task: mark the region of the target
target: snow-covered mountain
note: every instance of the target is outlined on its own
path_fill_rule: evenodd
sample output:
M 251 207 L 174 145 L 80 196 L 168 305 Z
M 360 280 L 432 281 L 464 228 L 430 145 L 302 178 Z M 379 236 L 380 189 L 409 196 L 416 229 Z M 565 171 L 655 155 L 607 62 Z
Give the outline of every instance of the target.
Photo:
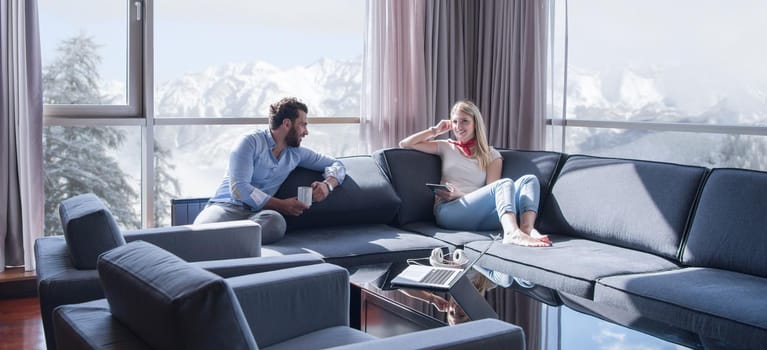
M 310 65 L 293 67 L 282 70 L 268 63 L 256 62 L 215 66 L 198 73 L 187 74 L 180 78 L 160 84 L 155 96 L 157 117 L 242 117 L 267 116 L 269 105 L 286 96 L 296 96 L 308 105 L 310 116 L 359 116 L 360 90 L 362 78 L 361 57 L 350 60 L 342 61 L 322 59 Z
M 625 67 L 618 69 L 598 72 L 570 66 L 567 89 L 568 93 L 567 110 L 568 118 L 578 119 L 639 121 L 670 122 L 685 122 L 721 124 L 767 124 L 767 97 L 764 90 L 754 86 L 718 83 L 701 79 L 692 81 L 683 79 L 673 72 L 659 70 L 641 71 Z M 555 111 L 555 115 L 561 115 L 561 111 Z

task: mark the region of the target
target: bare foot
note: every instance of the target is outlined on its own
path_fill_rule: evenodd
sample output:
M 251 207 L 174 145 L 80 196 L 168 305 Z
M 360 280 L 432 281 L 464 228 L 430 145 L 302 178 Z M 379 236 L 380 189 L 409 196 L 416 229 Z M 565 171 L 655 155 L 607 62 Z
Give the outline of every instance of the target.
M 541 247 L 550 246 L 551 244 L 532 237 L 518 229 L 512 233 L 508 233 L 504 234 L 503 244 L 510 244 L 523 246 L 536 247 Z
M 534 228 L 533 228 L 529 234 L 531 237 L 537 239 L 550 245 L 552 244 L 552 242 L 548 237 L 548 235 L 544 235 L 542 234 Z

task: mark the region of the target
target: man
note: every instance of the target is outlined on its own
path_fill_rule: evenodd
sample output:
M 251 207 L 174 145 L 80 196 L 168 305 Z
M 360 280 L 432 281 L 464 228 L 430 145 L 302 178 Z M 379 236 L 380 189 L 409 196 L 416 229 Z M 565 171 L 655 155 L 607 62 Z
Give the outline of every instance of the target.
M 300 146 L 303 137 L 308 135 L 306 116 L 308 112 L 307 106 L 295 98 L 285 98 L 270 106 L 269 119 L 270 129 L 260 130 L 244 135 L 238 142 L 230 155 L 228 170 L 220 186 L 203 211 L 199 214 L 194 223 L 202 223 L 249 219 L 260 224 L 262 228 L 262 244 L 269 244 L 279 240 L 285 235 L 286 223 L 283 215 L 299 216 L 309 207 L 295 197 L 280 199 L 273 196 L 290 173 L 298 166 L 313 170 L 324 171 L 324 181 L 311 183 L 313 202 L 320 202 L 326 199 L 333 190 L 343 182 L 346 170 L 343 164 L 335 159 Z

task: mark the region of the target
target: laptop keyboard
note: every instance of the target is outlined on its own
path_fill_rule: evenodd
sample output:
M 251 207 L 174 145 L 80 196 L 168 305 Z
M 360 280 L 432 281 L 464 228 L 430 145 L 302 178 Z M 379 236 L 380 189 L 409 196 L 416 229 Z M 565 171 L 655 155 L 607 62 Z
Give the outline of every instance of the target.
M 444 284 L 456 271 L 439 269 L 434 269 L 426 274 L 421 282 L 425 283 L 436 284 Z

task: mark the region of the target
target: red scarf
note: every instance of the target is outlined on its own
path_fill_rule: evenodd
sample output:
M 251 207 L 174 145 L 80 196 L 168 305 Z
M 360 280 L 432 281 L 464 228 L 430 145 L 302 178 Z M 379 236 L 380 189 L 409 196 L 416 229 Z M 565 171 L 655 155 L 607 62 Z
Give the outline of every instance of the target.
M 462 142 L 453 140 L 451 139 L 447 141 L 452 144 L 453 144 L 465 154 L 465 155 L 470 157 L 472 154 L 472 150 L 471 152 L 472 147 L 476 144 L 476 140 L 475 138 L 466 142 Z

